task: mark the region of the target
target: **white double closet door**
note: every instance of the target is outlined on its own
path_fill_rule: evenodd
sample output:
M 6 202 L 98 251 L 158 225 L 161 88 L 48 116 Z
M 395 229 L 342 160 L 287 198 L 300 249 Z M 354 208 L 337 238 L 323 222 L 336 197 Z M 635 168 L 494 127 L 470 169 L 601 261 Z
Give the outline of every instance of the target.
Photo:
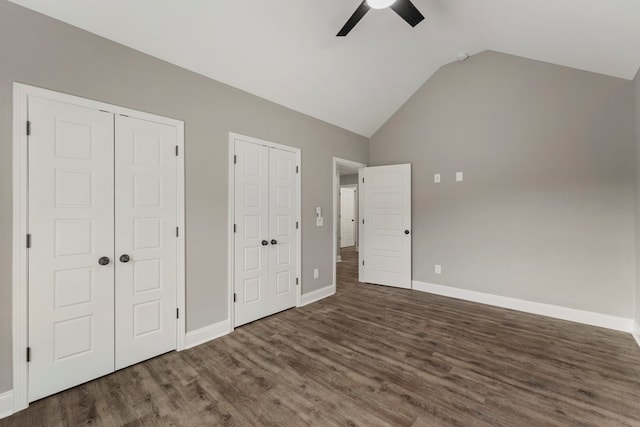
M 29 254 L 29 402 L 38 399 L 176 348 L 177 227 L 177 162 L 175 154 L 177 131 L 175 127 L 31 96 L 28 105 L 31 134 L 29 138 L 29 233 L 32 239 Z
M 234 183 L 234 213 L 235 219 L 234 248 L 234 326 L 239 326 L 295 306 L 297 299 L 297 258 L 298 254 L 297 223 L 298 199 L 297 156 L 294 152 L 236 139 L 234 149 L 235 158 Z

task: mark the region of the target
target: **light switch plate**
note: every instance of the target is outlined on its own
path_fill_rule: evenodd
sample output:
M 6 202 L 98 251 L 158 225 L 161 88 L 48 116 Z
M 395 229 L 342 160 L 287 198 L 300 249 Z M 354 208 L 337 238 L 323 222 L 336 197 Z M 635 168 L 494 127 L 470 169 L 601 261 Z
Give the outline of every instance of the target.
M 442 273 L 442 269 L 441 265 L 436 264 L 434 270 L 435 274 L 440 274 Z
M 441 175 L 439 174 L 434 174 L 434 183 L 440 183 L 441 181 Z
M 456 172 L 456 182 L 462 182 L 463 180 L 463 172 Z
M 316 267 L 313 271 L 313 275 L 314 279 L 318 279 L 319 277 L 319 269 L 317 268 Z
M 317 217 L 316 220 L 316 226 L 320 227 L 323 226 L 323 217 Z

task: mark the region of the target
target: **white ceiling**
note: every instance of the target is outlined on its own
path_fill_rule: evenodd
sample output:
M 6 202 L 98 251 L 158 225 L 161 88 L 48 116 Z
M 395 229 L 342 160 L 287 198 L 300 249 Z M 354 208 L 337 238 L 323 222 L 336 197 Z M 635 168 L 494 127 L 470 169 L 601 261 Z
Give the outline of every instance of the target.
M 640 65 L 640 0 L 412 0 L 427 18 L 413 29 L 391 10 L 371 10 L 346 38 L 335 38 L 336 34 L 359 4 L 360 0 L 79 0 L 10 0 L 16 3 L 230 85 L 365 136 L 370 136 L 442 65 L 454 61 L 458 52 L 476 53 L 488 49 L 632 80 Z

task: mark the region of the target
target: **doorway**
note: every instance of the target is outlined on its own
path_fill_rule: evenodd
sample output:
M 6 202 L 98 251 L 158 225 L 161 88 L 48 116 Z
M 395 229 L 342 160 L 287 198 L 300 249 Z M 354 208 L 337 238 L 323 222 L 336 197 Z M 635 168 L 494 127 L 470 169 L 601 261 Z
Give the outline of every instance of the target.
M 365 164 L 334 157 L 333 162 L 333 175 L 334 179 L 333 186 L 333 222 L 334 226 L 333 233 L 333 251 L 334 267 L 333 272 L 334 282 L 337 286 L 336 274 L 337 268 L 337 264 L 343 261 L 342 253 L 348 253 L 349 259 L 353 258 L 357 260 L 357 252 L 359 249 L 359 231 L 358 227 L 359 217 L 358 201 L 359 197 L 358 178 L 358 171 L 366 166 Z

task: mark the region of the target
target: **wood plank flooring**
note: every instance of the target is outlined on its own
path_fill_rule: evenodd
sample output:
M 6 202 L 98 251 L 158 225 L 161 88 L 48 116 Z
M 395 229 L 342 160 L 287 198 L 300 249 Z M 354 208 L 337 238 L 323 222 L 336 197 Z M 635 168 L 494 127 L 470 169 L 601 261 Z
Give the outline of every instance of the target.
M 299 309 L 293 309 L 236 329 L 232 334 L 187 351 L 170 353 L 34 403 L 26 410 L 0 421 L 0 426 L 68 426 L 91 425 L 120 426 L 298 425 L 339 426 L 640 426 L 640 349 L 628 334 L 411 291 L 357 283 L 356 251 L 345 249 L 338 267 L 338 295 Z

